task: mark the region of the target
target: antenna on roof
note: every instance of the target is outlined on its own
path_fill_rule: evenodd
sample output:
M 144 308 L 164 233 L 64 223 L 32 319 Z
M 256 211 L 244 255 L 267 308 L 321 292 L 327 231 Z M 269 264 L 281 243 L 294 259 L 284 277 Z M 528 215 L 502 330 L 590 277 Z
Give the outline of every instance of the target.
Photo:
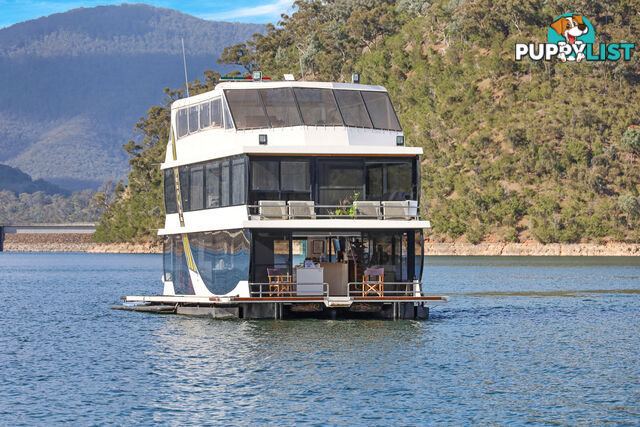
M 187 74 L 186 58 L 185 51 L 184 42 L 184 38 L 182 38 L 182 47 L 183 59 L 185 78 L 185 84 L 187 97 L 189 97 L 189 90 Z

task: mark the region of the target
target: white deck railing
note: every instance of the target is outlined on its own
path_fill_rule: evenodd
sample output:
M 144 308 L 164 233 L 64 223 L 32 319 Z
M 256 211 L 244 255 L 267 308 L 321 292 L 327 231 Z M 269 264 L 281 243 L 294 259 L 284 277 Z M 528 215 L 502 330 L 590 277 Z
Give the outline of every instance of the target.
M 312 201 L 294 201 L 264 200 L 255 205 L 248 205 L 248 215 L 251 220 L 285 220 L 308 219 L 367 219 L 390 220 L 420 220 L 420 211 L 417 202 L 412 200 L 402 201 L 357 201 L 347 205 L 324 205 L 316 204 Z

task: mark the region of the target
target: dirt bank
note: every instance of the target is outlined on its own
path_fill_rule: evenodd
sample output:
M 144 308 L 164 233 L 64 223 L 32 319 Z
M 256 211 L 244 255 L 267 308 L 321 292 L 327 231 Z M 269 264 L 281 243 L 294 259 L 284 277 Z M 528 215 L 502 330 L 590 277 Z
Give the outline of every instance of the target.
M 504 243 L 500 242 L 490 243 L 482 243 L 475 245 L 468 243 L 443 243 L 425 242 L 425 255 L 470 256 L 636 256 L 640 255 L 640 244 L 617 243 L 613 242 L 604 244 L 586 243 L 564 244 L 543 244 L 535 242 L 519 243 Z
M 162 245 L 155 245 L 150 243 L 128 244 L 110 244 L 98 243 L 92 242 L 92 234 L 81 234 L 71 233 L 59 234 L 40 233 L 36 234 L 6 234 L 4 242 L 4 251 L 9 252 L 80 252 L 103 253 L 161 253 L 162 249 Z
M 516 243 L 486 242 L 475 245 L 461 242 L 441 243 L 426 241 L 425 246 L 425 255 L 460 256 L 640 256 L 640 244 L 617 243 L 613 242 L 604 244 L 587 243 L 569 244 L 548 244 L 544 245 L 536 242 Z M 92 242 L 90 234 L 73 234 L 6 234 L 4 244 L 4 250 L 8 252 L 79 252 L 102 253 L 141 253 L 158 254 L 162 252 L 162 245 L 146 242 L 134 244 L 130 243 L 123 243 L 109 244 Z

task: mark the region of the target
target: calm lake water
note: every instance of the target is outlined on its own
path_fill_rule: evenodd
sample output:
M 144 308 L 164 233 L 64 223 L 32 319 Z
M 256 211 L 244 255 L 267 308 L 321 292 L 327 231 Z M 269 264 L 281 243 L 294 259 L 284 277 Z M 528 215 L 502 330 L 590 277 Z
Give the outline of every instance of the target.
M 324 424 L 410 425 L 415 424 L 639 424 L 640 416 L 640 258 L 533 258 L 431 257 L 426 260 L 424 281 L 431 292 L 452 295 L 449 305 L 433 308 L 429 321 L 225 321 L 108 310 L 120 295 L 160 293 L 161 256 L 133 255 L 49 254 L 0 253 L 0 423 L 4 425 L 103 424 Z

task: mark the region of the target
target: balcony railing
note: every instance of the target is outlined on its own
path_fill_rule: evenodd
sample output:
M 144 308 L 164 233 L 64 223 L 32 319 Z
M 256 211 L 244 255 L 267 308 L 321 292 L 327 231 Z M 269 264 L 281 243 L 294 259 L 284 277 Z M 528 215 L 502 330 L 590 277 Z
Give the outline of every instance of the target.
M 387 296 L 404 297 L 416 296 L 418 282 L 394 282 L 372 281 L 365 281 L 363 282 L 349 282 L 347 289 L 347 296 L 352 297 L 383 297 Z
M 271 283 L 250 283 L 249 285 L 251 297 L 257 298 L 272 297 L 298 297 L 302 296 L 319 297 L 325 297 L 329 296 L 329 287 L 328 283 L 317 283 L 315 287 L 310 289 L 307 283 L 304 291 L 301 286 L 300 292 L 296 282 L 273 282 Z M 320 288 L 320 293 L 313 290 L 317 289 Z
M 418 287 L 418 282 L 385 282 L 368 281 L 364 282 L 349 282 L 347 285 L 347 297 L 410 297 L 417 296 Z M 319 291 L 315 291 L 308 287 L 309 284 L 305 284 L 299 288 L 295 282 L 276 282 L 272 283 L 249 283 L 251 297 L 257 298 L 276 297 L 286 298 L 287 297 L 329 297 L 329 287 L 328 283 L 318 283 L 314 289 L 322 289 Z
M 248 205 L 248 215 L 251 220 L 285 220 L 308 219 L 367 219 L 390 220 L 420 220 L 420 212 L 417 201 L 410 200 L 402 201 L 356 201 L 348 205 L 322 205 L 316 204 L 312 201 L 296 201 L 262 200 L 256 205 Z

